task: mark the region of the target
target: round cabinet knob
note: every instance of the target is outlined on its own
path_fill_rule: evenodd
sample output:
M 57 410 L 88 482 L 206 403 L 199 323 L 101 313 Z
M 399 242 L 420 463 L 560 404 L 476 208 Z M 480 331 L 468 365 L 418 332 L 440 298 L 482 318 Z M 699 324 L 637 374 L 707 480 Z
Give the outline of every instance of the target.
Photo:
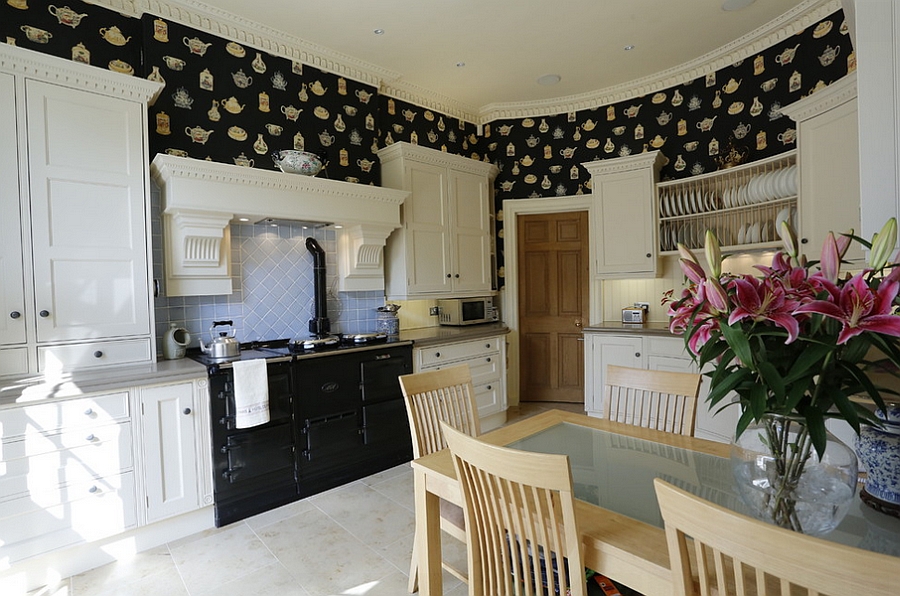
M 89 416 L 93 415 L 93 411 L 92 408 L 88 408 L 84 411 L 84 415 Z
M 441 357 L 441 353 L 440 352 L 436 352 L 435 355 L 436 359 L 437 358 Z
M 50 316 L 50 312 L 46 310 L 42 310 L 39 312 L 39 316 L 43 318 L 46 318 Z
M 490 343 L 486 343 L 485 346 L 485 348 L 491 348 L 491 344 Z
M 21 313 L 18 311 L 12 311 L 10 314 L 10 318 L 15 319 L 17 319 L 21 317 Z
M 100 490 L 99 489 L 96 485 L 92 485 L 88 490 L 89 493 L 94 494 L 98 492 Z
M 185 408 L 183 411 L 184 415 L 190 415 L 192 411 L 191 408 Z
M 573 326 L 580 327 L 582 326 L 582 322 L 580 321 L 576 321 Z
M 95 435 L 91 434 L 88 434 L 85 438 L 85 440 L 90 442 L 95 440 Z
M 452 277 L 450 273 L 449 272 L 446 276 L 447 278 L 451 278 Z
M 457 279 L 461 276 L 458 274 L 459 273 L 455 274 L 455 278 L 457 278 Z
M 486 362 L 490 362 L 492 361 L 491 357 L 487 357 L 486 360 Z
M 806 244 L 810 241 L 806 238 L 802 238 L 801 241 L 802 244 Z
M 94 352 L 93 355 L 96 358 L 100 358 L 103 356 L 103 352 L 99 350 L 98 350 Z
M 640 352 L 636 352 L 635 355 L 635 357 L 641 357 L 641 353 Z
M 488 390 L 492 390 L 492 386 L 491 385 L 487 385 L 486 388 Z
M 653 257 L 652 256 L 652 254 L 650 253 L 646 253 L 646 257 L 649 258 Z

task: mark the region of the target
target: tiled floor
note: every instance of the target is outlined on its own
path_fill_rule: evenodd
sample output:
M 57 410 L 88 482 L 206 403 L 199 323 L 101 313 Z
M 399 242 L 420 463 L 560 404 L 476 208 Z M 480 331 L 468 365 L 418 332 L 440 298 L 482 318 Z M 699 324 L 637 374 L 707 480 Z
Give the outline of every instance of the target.
M 408 463 L 231 525 L 193 535 L 137 555 L 134 559 L 110 564 L 64 580 L 60 585 L 33 593 L 42 596 L 164 596 L 237 595 L 320 596 L 343 595 L 366 596 L 401 596 L 406 594 L 414 528 L 413 475 Z M 507 412 L 511 422 L 553 407 L 583 412 L 582 406 L 559 404 L 524 404 Z M 458 566 L 465 567 L 465 549 L 458 541 L 446 539 L 445 555 Z M 451 575 L 444 573 L 445 596 L 465 596 L 467 587 Z

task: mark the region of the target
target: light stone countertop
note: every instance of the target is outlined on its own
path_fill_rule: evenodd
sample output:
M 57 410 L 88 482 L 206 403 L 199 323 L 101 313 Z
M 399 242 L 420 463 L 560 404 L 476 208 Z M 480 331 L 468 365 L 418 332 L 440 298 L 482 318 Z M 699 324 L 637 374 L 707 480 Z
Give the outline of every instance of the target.
M 673 334 L 669 331 L 668 323 L 660 322 L 650 322 L 642 324 L 635 324 L 623 323 L 619 321 L 605 321 L 584 327 L 584 333 L 632 334 L 643 335 L 647 335 L 671 337 L 680 337 Z
M 503 323 L 489 323 L 465 326 L 441 326 L 401 330 L 399 340 L 411 340 L 415 348 L 465 341 L 508 334 L 510 329 Z
M 25 405 L 42 401 L 77 397 L 88 393 L 118 391 L 137 386 L 177 382 L 207 377 L 206 367 L 191 359 L 161 360 L 156 363 L 122 366 L 75 371 L 56 374 L 46 374 L 0 379 L 0 409 Z

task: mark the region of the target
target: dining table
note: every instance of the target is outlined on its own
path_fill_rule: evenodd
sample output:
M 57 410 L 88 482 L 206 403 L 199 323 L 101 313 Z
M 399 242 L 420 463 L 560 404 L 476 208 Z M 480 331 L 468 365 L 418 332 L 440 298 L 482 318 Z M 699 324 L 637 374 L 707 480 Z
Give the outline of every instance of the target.
M 576 521 L 583 541 L 585 566 L 648 596 L 669 596 L 674 593 L 664 528 L 652 481 L 657 476 L 691 493 L 735 511 L 749 515 L 734 486 L 728 444 L 633 426 L 595 417 L 552 409 L 479 436 L 483 442 L 536 452 L 568 455 L 576 501 Z M 442 596 L 440 499 L 463 506 L 463 498 L 448 448 L 413 460 L 415 491 L 416 541 L 419 546 L 419 591 L 422 596 Z M 896 556 L 900 566 L 900 519 L 870 509 L 855 495 L 848 514 L 835 530 L 820 538 L 850 546 Z

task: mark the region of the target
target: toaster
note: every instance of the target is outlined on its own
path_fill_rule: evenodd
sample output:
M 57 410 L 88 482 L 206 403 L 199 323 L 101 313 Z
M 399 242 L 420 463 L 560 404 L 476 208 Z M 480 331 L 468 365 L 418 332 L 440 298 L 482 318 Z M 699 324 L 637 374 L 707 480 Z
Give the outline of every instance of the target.
M 626 307 L 622 309 L 622 323 L 631 323 L 642 324 L 646 322 L 648 309 L 647 305 L 637 304 L 631 307 Z

